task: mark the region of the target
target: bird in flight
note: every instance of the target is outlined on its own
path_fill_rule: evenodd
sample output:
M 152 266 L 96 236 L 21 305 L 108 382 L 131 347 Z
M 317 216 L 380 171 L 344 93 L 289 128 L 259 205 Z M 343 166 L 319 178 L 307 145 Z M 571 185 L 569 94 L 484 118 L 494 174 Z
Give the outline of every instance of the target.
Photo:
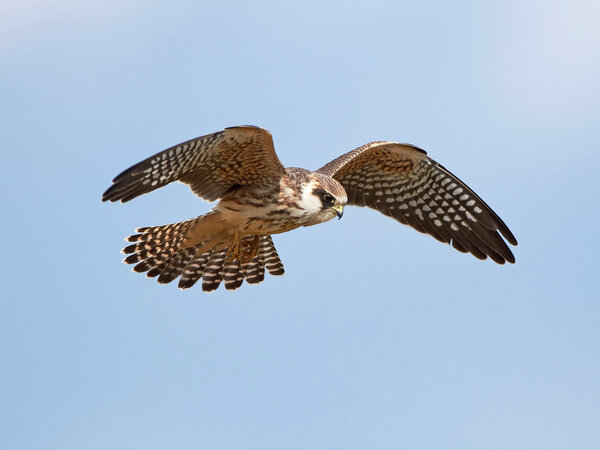
M 188 289 L 201 279 L 203 291 L 214 291 L 223 281 L 226 289 L 235 290 L 245 281 L 252 284 L 263 282 L 265 270 L 274 275 L 283 275 L 284 269 L 270 235 L 287 232 L 302 226 L 312 226 L 343 215 L 344 205 L 367 206 L 448 244 L 463 253 L 470 253 L 480 259 L 490 258 L 498 264 L 515 263 L 513 254 L 501 236 L 512 245 L 518 245 L 515 237 L 496 213 L 464 183 L 416 146 L 396 142 L 380 141 L 371 142 L 342 155 L 315 171 L 283 166 L 276 154 L 271 134 L 265 129 L 252 126 L 237 126 L 190 140 L 158 153 L 124 171 L 113 179 L 113 184 L 103 193 L 102 200 L 123 203 L 176 181 L 187 184 L 195 194 L 208 201 L 218 201 L 210 212 L 192 219 L 166 225 L 139 228 L 126 241 L 133 243 L 123 249 L 126 264 L 135 264 L 133 270 L 157 278 L 159 283 L 168 283 L 179 277 L 179 288 Z

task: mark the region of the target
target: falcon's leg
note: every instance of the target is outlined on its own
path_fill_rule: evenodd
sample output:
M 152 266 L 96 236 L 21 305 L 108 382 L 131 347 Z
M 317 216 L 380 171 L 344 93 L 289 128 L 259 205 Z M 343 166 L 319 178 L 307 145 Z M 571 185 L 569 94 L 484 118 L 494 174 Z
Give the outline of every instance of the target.
M 234 237 L 232 242 L 229 247 L 226 259 L 227 261 L 240 260 L 241 250 L 239 231 L 237 228 L 234 228 Z

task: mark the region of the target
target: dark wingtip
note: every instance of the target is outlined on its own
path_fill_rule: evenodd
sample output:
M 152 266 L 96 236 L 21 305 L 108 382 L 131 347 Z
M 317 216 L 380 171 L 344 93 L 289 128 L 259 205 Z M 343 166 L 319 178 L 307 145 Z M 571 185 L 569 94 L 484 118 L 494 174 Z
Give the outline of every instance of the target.
M 501 231 L 502 235 L 506 238 L 508 242 L 514 246 L 517 246 L 518 244 L 517 240 L 513 234 L 507 228 L 507 233 Z
M 108 188 L 106 189 L 102 195 L 102 201 L 105 202 L 107 201 L 114 202 L 118 201 L 120 198 L 120 193 L 117 188 L 118 186 L 115 181 L 116 177 L 114 181 L 113 179 L 113 184 Z
M 509 252 L 509 254 L 507 258 L 506 259 L 507 262 L 511 264 L 515 264 L 516 260 L 512 252 Z M 516 245 L 515 243 L 514 245 Z
M 102 202 L 113 201 L 114 201 L 111 197 L 110 193 L 111 189 L 112 188 L 108 188 L 102 195 Z
M 160 267 L 154 267 L 147 272 L 146 275 L 147 278 L 153 278 L 159 275 L 160 275 L 161 272 Z M 159 282 L 160 284 L 160 280 L 158 280 Z
M 141 261 L 140 255 L 136 253 L 132 253 L 134 254 L 131 254 L 127 257 L 123 259 L 123 262 L 127 264 L 133 264 L 137 263 Z M 133 269 L 137 272 L 140 272 L 140 270 L 137 270 Z
M 133 244 L 126 247 L 121 250 L 121 253 L 125 254 L 129 254 L 133 253 L 137 251 L 138 244 Z

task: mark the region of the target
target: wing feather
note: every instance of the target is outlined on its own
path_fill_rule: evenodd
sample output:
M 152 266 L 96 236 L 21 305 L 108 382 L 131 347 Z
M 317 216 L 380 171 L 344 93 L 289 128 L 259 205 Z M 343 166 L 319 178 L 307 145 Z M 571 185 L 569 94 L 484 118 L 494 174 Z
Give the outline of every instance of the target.
M 376 210 L 452 246 L 459 251 L 471 253 L 479 259 L 490 258 L 500 264 L 515 261 L 514 256 L 500 234 L 512 245 L 518 245 L 515 237 L 496 213 L 462 181 L 427 155 L 425 151 L 412 145 L 378 140 L 362 146 L 345 154 L 323 166 L 318 172 L 331 176 L 342 184 L 348 195 L 348 203 L 359 206 L 366 206 Z
M 241 185 L 258 185 L 267 184 L 279 179 L 286 171 L 276 155 L 271 134 L 266 130 L 251 126 L 230 127 L 222 131 L 192 139 L 165 150 L 131 167 L 115 177 L 112 186 L 107 189 L 101 200 L 126 202 L 139 196 L 160 188 L 174 181 L 179 181 L 189 185 L 194 193 L 209 201 L 217 200 L 231 188 Z

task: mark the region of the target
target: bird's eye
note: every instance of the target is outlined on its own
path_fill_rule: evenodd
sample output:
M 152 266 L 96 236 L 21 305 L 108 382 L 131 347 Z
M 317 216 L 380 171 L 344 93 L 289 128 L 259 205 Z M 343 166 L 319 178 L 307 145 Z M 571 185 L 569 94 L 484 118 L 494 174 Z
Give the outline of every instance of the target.
M 331 203 L 332 205 L 335 201 L 334 198 L 331 194 L 327 193 L 326 192 L 323 196 L 323 200 L 327 203 Z

